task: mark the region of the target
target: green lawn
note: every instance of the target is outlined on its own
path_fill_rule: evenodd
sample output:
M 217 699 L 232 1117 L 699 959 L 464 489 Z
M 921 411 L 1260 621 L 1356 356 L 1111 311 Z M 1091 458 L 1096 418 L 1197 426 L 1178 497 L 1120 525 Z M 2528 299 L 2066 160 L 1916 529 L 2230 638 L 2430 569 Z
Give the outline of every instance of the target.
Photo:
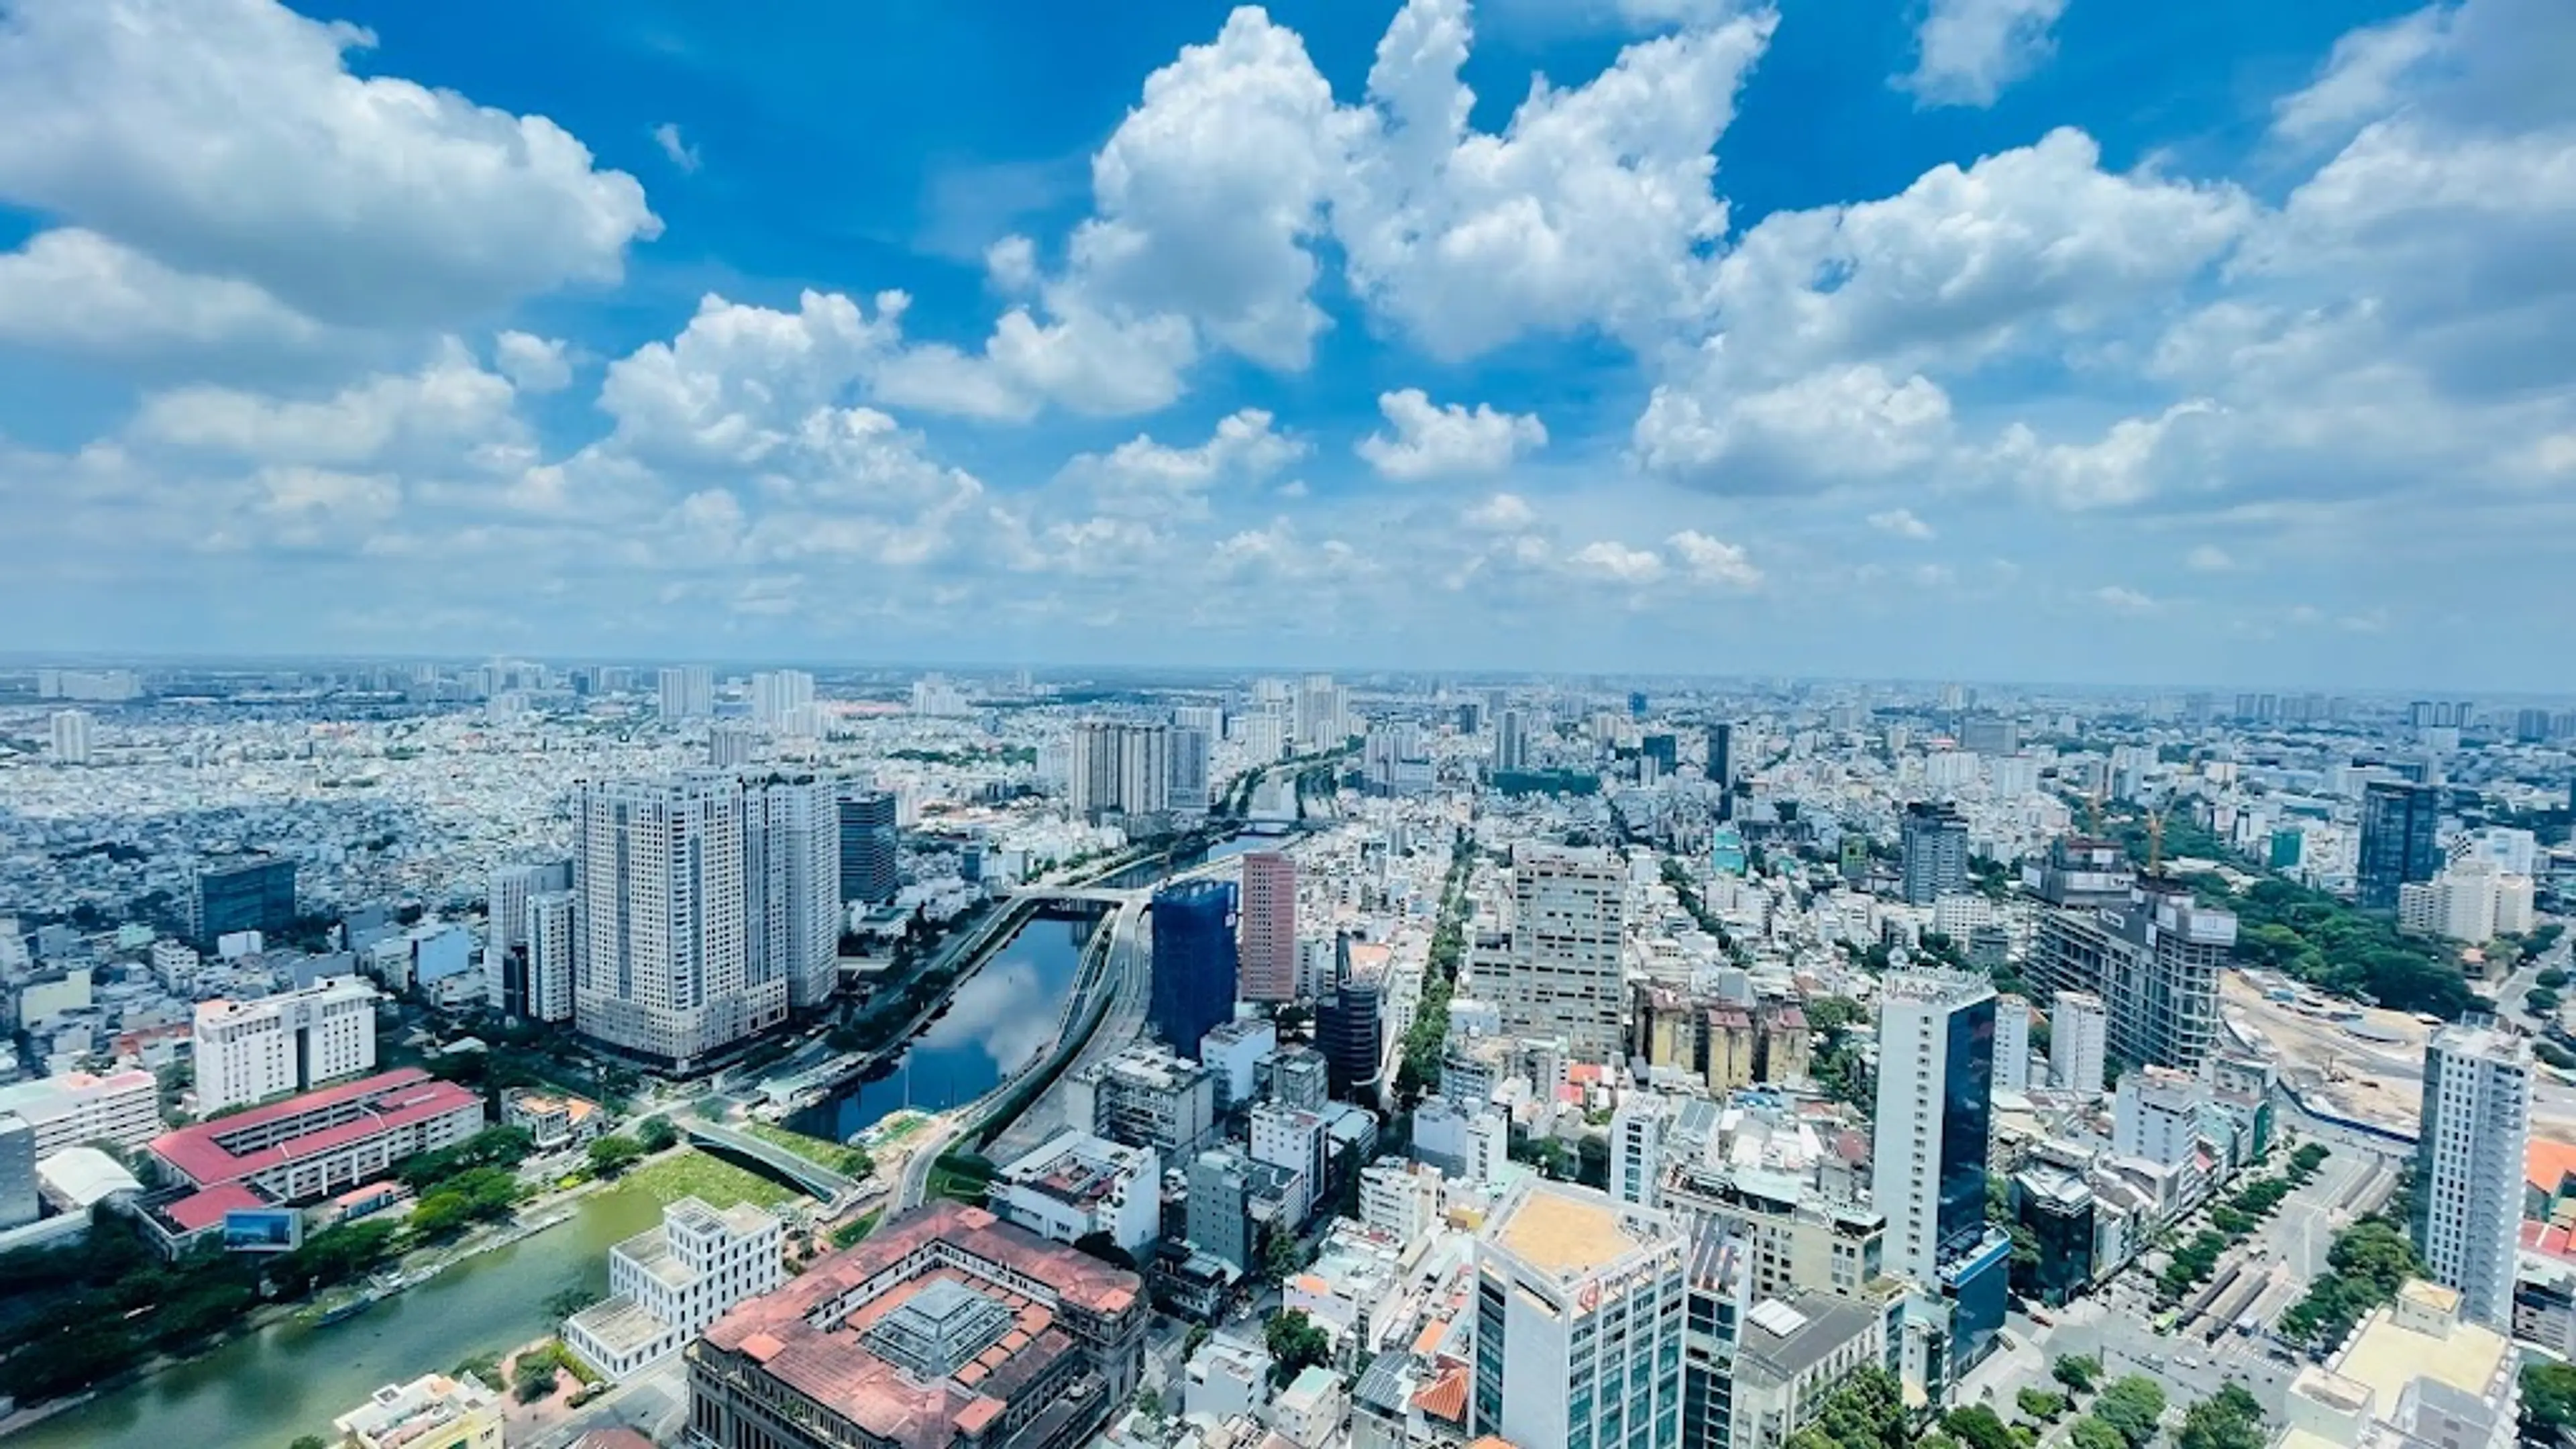
M 889 1115 L 867 1134 L 873 1146 L 882 1148 L 902 1142 L 928 1126 L 933 1119 L 930 1114 L 912 1109 L 903 1109 Z
M 801 1134 L 777 1125 L 754 1120 L 743 1123 L 741 1129 L 745 1133 L 830 1170 L 853 1176 L 864 1176 L 870 1167 L 866 1154 L 823 1139 Z
M 682 1148 L 627 1173 L 624 1183 L 639 1186 L 659 1203 L 666 1205 L 684 1197 L 694 1196 L 719 1209 L 744 1201 L 763 1207 L 773 1207 L 800 1196 L 796 1190 L 694 1148 Z

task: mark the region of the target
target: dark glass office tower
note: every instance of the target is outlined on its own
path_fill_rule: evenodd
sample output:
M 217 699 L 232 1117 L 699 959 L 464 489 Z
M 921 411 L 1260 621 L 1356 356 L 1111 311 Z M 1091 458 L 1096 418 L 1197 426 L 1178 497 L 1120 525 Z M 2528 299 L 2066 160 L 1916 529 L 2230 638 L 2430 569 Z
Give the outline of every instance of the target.
M 839 888 L 842 901 L 878 903 L 891 900 L 898 890 L 897 853 L 897 802 L 889 792 L 869 791 L 843 794 L 837 802 L 839 838 Z
M 2436 839 L 2439 808 L 2438 790 L 2433 786 L 2400 781 L 2374 781 L 2367 783 L 2362 804 L 2357 883 L 2359 905 L 2369 910 L 2395 910 L 2401 884 L 2430 881 L 2444 863 Z
M 282 933 L 292 929 L 297 914 L 296 863 L 293 859 L 263 854 L 250 854 L 218 860 L 197 874 L 192 901 L 194 924 L 201 945 L 210 950 L 221 936 L 244 931 Z
M 1238 966 L 1236 936 L 1237 887 L 1233 881 L 1207 880 L 1172 886 L 1156 892 L 1152 904 L 1151 985 L 1148 1020 L 1152 1029 L 1177 1052 L 1194 1058 L 1203 1035 L 1233 1016 Z

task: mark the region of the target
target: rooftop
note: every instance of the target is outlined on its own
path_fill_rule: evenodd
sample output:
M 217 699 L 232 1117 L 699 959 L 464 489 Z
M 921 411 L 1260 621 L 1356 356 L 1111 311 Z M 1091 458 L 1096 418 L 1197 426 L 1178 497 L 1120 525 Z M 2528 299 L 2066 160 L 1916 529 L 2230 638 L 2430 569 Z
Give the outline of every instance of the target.
M 1748 1312 L 1740 1352 L 1765 1366 L 1785 1382 L 1808 1370 L 1845 1344 L 1868 1333 L 1878 1314 L 1868 1304 L 1822 1292 L 1807 1292 L 1790 1301 L 1768 1298 Z
M 618 1294 L 583 1309 L 572 1321 L 579 1324 L 583 1332 L 615 1354 L 621 1355 L 644 1347 L 670 1331 L 671 1325 L 626 1295 Z
M 1143 1284 L 1138 1277 L 999 1221 L 988 1210 L 942 1201 L 888 1225 L 860 1245 L 825 1258 L 779 1289 L 736 1306 L 706 1332 L 705 1348 L 746 1356 L 783 1384 L 821 1403 L 881 1440 L 933 1449 L 988 1425 L 1065 1355 L 1082 1351 L 1057 1318 L 1067 1310 L 1119 1317 L 1139 1308 Z M 930 1349 L 904 1358 L 887 1356 L 887 1347 Z
M 2458 1301 L 2456 1291 L 2417 1281 L 2402 1289 L 2399 1303 L 2372 1313 L 2331 1365 L 2339 1375 L 2372 1388 L 2383 1409 L 2393 1406 L 2400 1391 L 2413 1379 L 2426 1378 L 2473 1395 L 2484 1395 L 2512 1358 L 2511 1343 L 2489 1328 L 2452 1319 Z
M 433 1079 L 417 1068 L 405 1068 L 306 1093 L 277 1103 L 164 1134 L 151 1142 L 151 1151 L 200 1185 L 242 1180 L 267 1169 L 326 1152 L 381 1132 L 423 1121 L 469 1106 L 479 1108 L 480 1096 L 456 1084 Z M 353 1119 L 237 1156 L 229 1144 L 269 1125 L 327 1111 L 355 1102 L 360 1114 Z
M 1503 1205 L 1486 1229 L 1489 1238 L 1526 1264 L 1564 1279 L 1598 1272 L 1657 1241 L 1652 1214 L 1642 1218 L 1607 1195 L 1593 1190 L 1533 1179 Z
M 495 1401 L 491 1392 L 470 1378 L 452 1379 L 442 1375 L 429 1375 L 405 1385 L 387 1385 L 376 1390 L 367 1403 L 334 1420 L 334 1427 L 372 1449 L 391 1449 L 423 1439 L 476 1412 L 493 1407 Z

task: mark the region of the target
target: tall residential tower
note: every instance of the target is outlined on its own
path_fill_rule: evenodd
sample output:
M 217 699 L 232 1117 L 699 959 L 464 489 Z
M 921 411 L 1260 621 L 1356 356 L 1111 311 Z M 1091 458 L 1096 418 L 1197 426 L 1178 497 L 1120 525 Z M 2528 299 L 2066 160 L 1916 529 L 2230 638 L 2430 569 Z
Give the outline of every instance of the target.
M 2449 1026 L 2435 1033 L 2426 1052 L 2410 1226 L 2417 1249 L 2433 1279 L 2460 1292 L 2463 1318 L 2511 1333 L 2533 1073 L 2529 1040 L 2489 1027 Z

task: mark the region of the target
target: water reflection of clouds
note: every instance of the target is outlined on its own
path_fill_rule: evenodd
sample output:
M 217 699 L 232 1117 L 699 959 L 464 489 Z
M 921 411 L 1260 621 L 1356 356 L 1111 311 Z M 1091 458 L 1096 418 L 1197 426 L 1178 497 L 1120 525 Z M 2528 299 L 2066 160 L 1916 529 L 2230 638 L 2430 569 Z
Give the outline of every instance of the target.
M 920 1045 L 933 1050 L 947 1050 L 971 1044 L 981 1048 L 999 1072 L 1007 1073 L 1028 1061 L 1054 1038 L 1057 1014 L 1036 968 L 1026 961 L 996 961 L 958 986 L 948 1010 L 926 1033 Z

